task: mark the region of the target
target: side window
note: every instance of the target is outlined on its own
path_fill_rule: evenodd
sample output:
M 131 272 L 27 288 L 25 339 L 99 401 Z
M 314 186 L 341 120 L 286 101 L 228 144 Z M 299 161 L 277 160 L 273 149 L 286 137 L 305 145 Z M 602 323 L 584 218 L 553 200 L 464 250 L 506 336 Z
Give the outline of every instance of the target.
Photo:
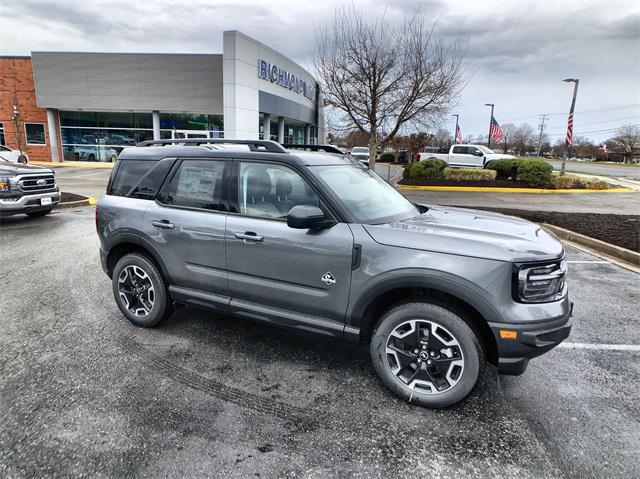
M 118 196 L 127 196 L 133 187 L 137 185 L 141 178 L 147 174 L 157 163 L 157 161 L 139 160 L 119 160 L 117 170 L 114 171 L 114 176 L 109 187 L 108 194 Z
M 317 196 L 302 177 L 293 170 L 285 166 L 259 163 L 241 162 L 239 172 L 239 201 L 240 213 L 247 216 L 285 220 L 292 206 L 303 205 L 321 206 Z
M 164 198 L 164 202 L 168 205 L 207 209 L 217 211 L 225 211 L 223 175 L 227 161 L 201 160 L 183 160 L 168 186 L 167 193 Z
M 133 190 L 128 196 L 141 199 L 154 199 L 164 180 L 171 167 L 175 163 L 175 158 L 167 158 L 155 163 L 154 167 L 139 181 Z
M 479 154 L 481 154 L 481 151 L 477 148 L 473 147 L 469 147 L 468 150 L 468 154 L 474 155 Z
M 453 150 L 452 152 L 456 154 L 467 154 L 466 147 L 458 146 L 454 146 Z

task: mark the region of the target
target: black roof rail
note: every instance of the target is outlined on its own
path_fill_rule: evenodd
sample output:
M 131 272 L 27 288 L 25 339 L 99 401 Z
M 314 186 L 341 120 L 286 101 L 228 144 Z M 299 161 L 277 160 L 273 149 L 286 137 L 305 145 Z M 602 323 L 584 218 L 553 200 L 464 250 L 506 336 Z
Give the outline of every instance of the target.
M 282 146 L 287 149 L 302 150 L 317 152 L 335 153 L 336 154 L 345 155 L 345 153 L 338 148 L 332 145 L 318 144 L 283 144 Z
M 265 140 L 252 140 L 224 139 L 218 138 L 214 139 L 200 138 L 198 139 L 175 139 L 151 140 L 143 141 L 137 144 L 136 147 L 158 146 L 177 145 L 181 145 L 198 146 L 210 144 L 235 144 L 248 146 L 251 151 L 258 151 L 276 153 L 288 153 L 280 144 L 273 141 Z

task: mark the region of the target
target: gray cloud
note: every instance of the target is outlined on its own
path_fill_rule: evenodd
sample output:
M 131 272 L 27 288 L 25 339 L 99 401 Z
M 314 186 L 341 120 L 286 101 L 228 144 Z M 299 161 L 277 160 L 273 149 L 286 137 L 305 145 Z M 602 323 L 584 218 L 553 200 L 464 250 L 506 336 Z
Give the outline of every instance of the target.
M 458 109 L 465 134 L 484 134 L 487 113 L 481 104 L 495 100 L 499 122 L 528 117 L 534 122 L 537 113 L 562 111 L 567 108 L 567 90 L 560 80 L 568 75 L 582 78 L 577 111 L 640 103 L 640 6 L 630 2 L 505 2 L 483 3 L 470 0 L 456 2 L 405 0 L 355 0 L 353 5 L 369 19 L 383 17 L 386 23 L 395 24 L 419 7 L 429 23 L 437 23 L 437 32 L 452 41 L 457 39 L 467 46 L 467 66 L 472 78 L 460 99 Z M 335 0 L 297 1 L 292 0 L 252 1 L 152 1 L 123 2 L 59 0 L 55 2 L 10 0 L 0 4 L 0 54 L 26 54 L 34 50 L 181 52 L 222 52 L 222 30 L 237 29 L 262 41 L 309 68 L 315 28 L 352 3 Z M 580 131 L 580 122 L 611 120 L 600 127 L 615 126 L 617 110 L 599 112 L 597 118 L 576 115 L 576 130 Z M 550 121 L 550 128 L 563 129 L 564 116 L 558 115 L 558 122 Z M 623 111 L 625 117 L 640 116 L 640 108 Z

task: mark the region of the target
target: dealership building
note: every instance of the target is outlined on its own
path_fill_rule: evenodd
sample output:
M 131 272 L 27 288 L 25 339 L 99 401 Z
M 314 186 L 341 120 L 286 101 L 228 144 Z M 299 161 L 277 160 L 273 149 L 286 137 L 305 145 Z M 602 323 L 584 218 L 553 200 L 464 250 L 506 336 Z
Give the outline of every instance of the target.
M 324 121 L 321 96 L 317 82 L 304 68 L 267 46 L 237 31 L 224 31 L 222 54 L 175 54 L 32 52 L 31 57 L 0 57 L 0 143 L 15 149 L 22 146 L 32 160 L 60 162 L 72 160 L 112 161 L 122 149 L 144 140 L 182 138 L 270 139 L 283 143 L 311 144 L 324 142 Z

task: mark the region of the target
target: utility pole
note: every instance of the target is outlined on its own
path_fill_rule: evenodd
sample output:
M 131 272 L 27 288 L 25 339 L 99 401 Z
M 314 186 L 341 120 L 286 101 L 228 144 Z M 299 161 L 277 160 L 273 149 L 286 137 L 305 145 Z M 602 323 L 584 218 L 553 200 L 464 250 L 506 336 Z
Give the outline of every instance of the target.
M 490 106 L 491 108 L 491 113 L 489 125 L 489 131 L 487 143 L 487 147 L 490 148 L 491 146 L 491 130 L 493 117 L 494 111 L 494 104 L 485 104 L 485 106 Z
M 547 113 L 542 115 L 540 117 L 541 121 L 540 128 L 540 132 L 537 151 L 538 155 L 537 154 L 538 157 L 542 156 L 541 148 L 543 135 L 545 126 L 545 122 L 548 117 Z

